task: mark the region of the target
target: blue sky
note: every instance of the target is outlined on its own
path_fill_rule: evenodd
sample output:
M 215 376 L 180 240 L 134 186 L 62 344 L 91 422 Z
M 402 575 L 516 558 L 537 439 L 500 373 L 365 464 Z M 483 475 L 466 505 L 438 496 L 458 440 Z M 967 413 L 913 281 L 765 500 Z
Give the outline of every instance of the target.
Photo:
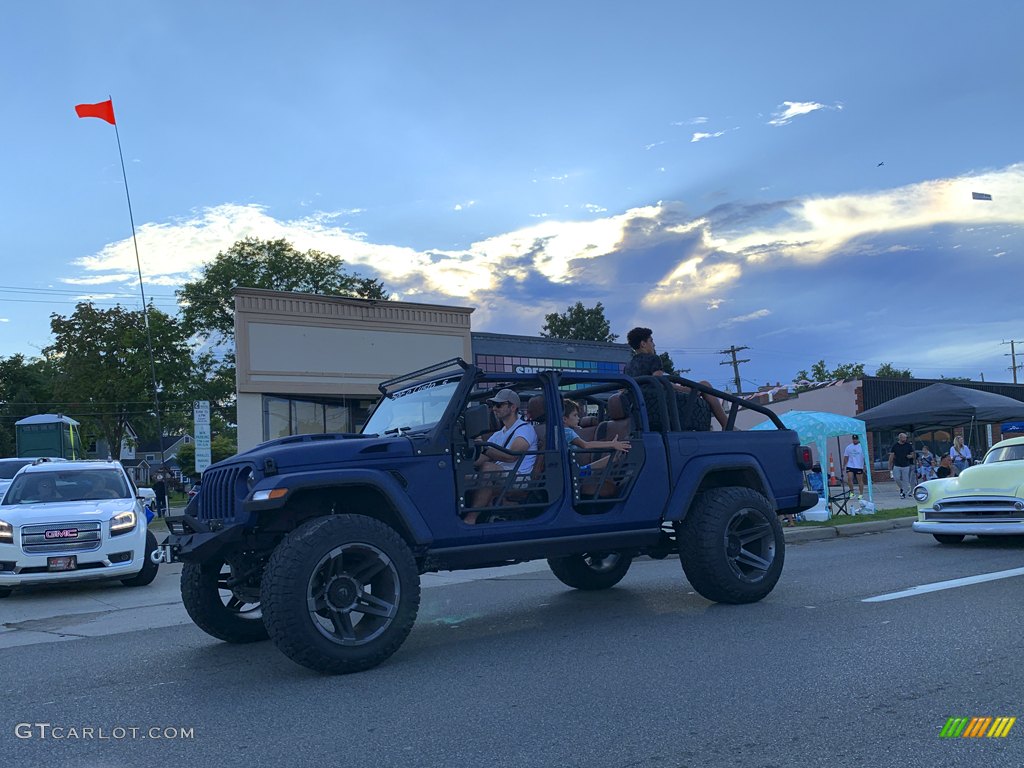
M 278 237 L 340 255 L 352 270 L 380 277 L 397 299 L 475 306 L 474 330 L 535 334 L 546 313 L 601 300 L 619 336 L 636 324 L 654 327 L 659 349 L 719 387 L 732 380 L 719 349 L 743 344 L 745 386 L 788 380 L 815 361 L 894 363 L 922 377 L 961 376 L 1010 381 L 1007 339 L 1024 339 L 1018 287 L 1024 277 L 1024 106 L 1019 42 L 1024 6 L 1000 2 L 968 8 L 961 2 L 737 3 L 198 2 L 42 2 L 8 7 L 0 29 L 3 170 L 1 236 L 7 250 L 0 288 L 0 356 L 37 353 L 50 342 L 49 313 L 69 314 L 81 297 L 138 307 L 138 283 L 114 128 L 98 119 L 77 119 L 73 105 L 113 98 L 130 187 L 147 295 L 166 311 L 174 308 L 173 291 L 208 260 L 243 236 Z M 971 200 L 974 191 L 992 194 L 991 202 Z

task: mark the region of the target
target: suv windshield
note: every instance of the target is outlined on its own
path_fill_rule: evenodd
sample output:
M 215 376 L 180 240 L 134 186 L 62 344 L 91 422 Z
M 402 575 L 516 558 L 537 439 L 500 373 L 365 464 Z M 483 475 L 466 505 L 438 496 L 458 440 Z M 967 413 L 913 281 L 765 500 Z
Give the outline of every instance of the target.
M 423 383 L 390 393 L 381 399 L 363 429 L 363 434 L 400 434 L 409 431 L 420 431 L 432 427 L 439 421 L 457 389 L 462 377 L 452 377 L 435 381 Z
M 984 460 L 984 464 L 991 464 L 999 462 L 1012 461 L 1024 459 L 1024 444 L 1016 444 L 993 449 L 987 454 Z
M 7 505 L 131 498 L 132 494 L 121 472 L 110 469 L 88 469 L 90 470 L 32 472 L 28 471 L 17 476 L 12 483 L 1 503 Z

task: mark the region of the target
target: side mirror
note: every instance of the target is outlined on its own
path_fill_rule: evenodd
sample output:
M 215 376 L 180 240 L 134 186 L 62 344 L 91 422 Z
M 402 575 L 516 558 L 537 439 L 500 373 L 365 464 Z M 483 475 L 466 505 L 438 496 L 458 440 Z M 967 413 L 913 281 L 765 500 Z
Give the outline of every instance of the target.
M 490 419 L 490 410 L 486 404 L 482 403 L 468 407 L 464 415 L 465 434 L 468 439 L 472 440 L 488 432 L 493 431 Z

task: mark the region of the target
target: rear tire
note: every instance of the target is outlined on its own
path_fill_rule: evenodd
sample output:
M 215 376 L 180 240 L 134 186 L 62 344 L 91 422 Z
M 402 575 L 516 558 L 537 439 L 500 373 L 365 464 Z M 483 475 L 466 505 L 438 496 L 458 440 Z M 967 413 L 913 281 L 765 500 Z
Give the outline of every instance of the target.
M 744 604 L 761 600 L 771 592 L 781 575 L 785 551 L 783 530 L 773 507 L 763 494 L 745 487 L 724 487 L 705 491 L 696 498 L 686 517 L 677 527 L 680 560 L 687 579 L 698 593 L 712 601 L 731 604 Z
M 240 575 L 241 565 L 216 558 L 202 563 L 186 562 L 182 569 L 180 587 L 183 604 L 187 612 L 197 626 L 212 637 L 230 643 L 241 644 L 263 641 L 269 637 L 263 620 L 260 601 L 246 592 L 255 592 L 258 598 L 259 585 L 233 584 L 232 580 Z
M 599 553 L 588 553 L 559 558 L 550 558 L 547 562 L 552 572 L 562 583 L 577 589 L 591 591 L 611 588 L 621 581 L 629 570 L 632 560 L 632 556 L 623 552 L 614 551 Z
M 966 535 L 954 534 L 933 534 L 933 536 L 938 543 L 945 545 L 956 545 L 961 543 L 964 539 Z
M 144 563 L 142 569 L 134 576 L 129 578 L 121 579 L 121 583 L 125 586 L 132 587 L 137 587 L 149 585 L 154 580 L 157 575 L 159 567 L 157 563 L 153 562 L 150 555 L 156 550 L 157 546 L 156 538 L 153 533 L 147 530 L 145 540 Z
M 371 669 L 386 660 L 403 644 L 415 621 L 420 599 L 419 569 L 408 545 L 394 529 L 375 518 L 345 514 L 313 519 L 288 534 L 273 552 L 263 578 L 261 593 L 265 624 L 275 645 L 294 662 L 320 672 L 343 674 Z

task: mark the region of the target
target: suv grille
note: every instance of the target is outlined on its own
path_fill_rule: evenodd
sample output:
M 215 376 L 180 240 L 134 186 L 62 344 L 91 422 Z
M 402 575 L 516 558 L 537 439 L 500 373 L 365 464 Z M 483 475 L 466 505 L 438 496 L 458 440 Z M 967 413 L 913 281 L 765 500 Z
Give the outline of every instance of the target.
M 97 521 L 35 524 L 22 527 L 22 550 L 27 554 L 40 554 L 93 551 L 101 546 L 101 523 Z
M 1015 497 L 999 496 L 970 496 L 936 500 L 932 509 L 924 512 L 925 521 L 949 521 L 972 522 L 1007 521 L 1019 522 L 1024 521 L 1024 501 Z
M 198 499 L 199 503 L 198 518 L 202 520 L 218 520 L 233 521 L 236 514 L 236 505 L 240 500 L 238 489 L 240 478 L 251 473 L 251 468 L 245 465 L 228 467 L 204 471 L 202 478 L 202 487 Z

